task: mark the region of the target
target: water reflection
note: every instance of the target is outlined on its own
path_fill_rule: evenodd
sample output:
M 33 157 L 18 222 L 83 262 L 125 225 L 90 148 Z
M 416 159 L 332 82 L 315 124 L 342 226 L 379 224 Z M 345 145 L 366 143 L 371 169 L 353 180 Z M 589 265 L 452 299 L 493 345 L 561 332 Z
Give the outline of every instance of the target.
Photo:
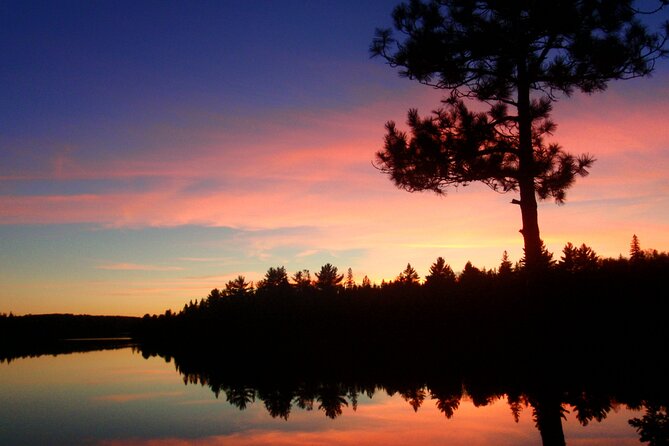
M 209 387 L 216 397 L 222 397 L 233 406 L 243 411 L 255 403 L 260 403 L 273 418 L 288 420 L 294 408 L 321 411 L 327 418 L 336 419 L 349 407 L 356 410 L 360 396 L 371 398 L 380 392 L 393 396 L 398 395 L 416 412 L 430 400 L 447 419 L 454 417 L 464 400 L 471 400 L 475 407 L 486 407 L 501 399 L 505 399 L 511 416 L 518 422 L 521 410 L 528 410 L 545 446 L 562 446 L 566 444 L 563 422 L 569 412 L 583 426 L 606 419 L 611 412 L 623 408 L 646 411 L 642 417 L 629 420 L 629 424 L 637 430 L 641 441 L 647 441 L 652 446 L 669 444 L 669 430 L 667 426 L 667 388 L 664 376 L 629 367 L 610 370 L 600 364 L 578 364 L 578 373 L 572 372 L 566 364 L 557 369 L 552 362 L 542 361 L 529 368 L 528 362 L 506 361 L 486 366 L 480 360 L 466 364 L 443 361 L 439 367 L 421 365 L 420 361 L 403 364 L 394 357 L 387 360 L 345 362 L 324 358 L 299 358 L 293 354 L 268 353 L 266 357 L 256 355 L 241 365 L 232 355 L 198 353 L 192 350 L 170 351 L 154 347 L 143 346 L 140 350 L 145 358 L 160 356 L 174 363 L 185 384 L 196 384 Z
M 440 365 L 406 354 L 387 355 L 367 362 L 352 353 L 346 360 L 287 353 L 248 351 L 243 355 L 231 348 L 199 353 L 194 349 L 169 350 L 146 346 L 64 355 L 55 353 L 0 363 L 0 417 L 4 422 L 0 434 L 0 444 L 45 445 L 71 444 L 181 446 L 185 444 L 240 445 L 328 444 L 335 445 L 507 445 L 562 444 L 589 444 L 596 439 L 606 445 L 667 444 L 667 389 L 663 374 L 627 367 L 605 368 L 565 365 L 560 368 L 540 366 L 529 367 L 527 361 L 494 361 L 444 357 Z
M 17 342 L 12 343 L 8 346 L 4 345 L 0 346 L 0 365 L 4 362 L 10 363 L 16 359 L 25 358 L 32 358 L 47 355 L 57 356 L 55 355 L 122 349 L 135 345 L 136 343 L 131 337 L 117 337 L 115 338 L 87 338 L 65 339 L 55 339 L 47 342 L 33 343 L 29 342 L 24 344 Z

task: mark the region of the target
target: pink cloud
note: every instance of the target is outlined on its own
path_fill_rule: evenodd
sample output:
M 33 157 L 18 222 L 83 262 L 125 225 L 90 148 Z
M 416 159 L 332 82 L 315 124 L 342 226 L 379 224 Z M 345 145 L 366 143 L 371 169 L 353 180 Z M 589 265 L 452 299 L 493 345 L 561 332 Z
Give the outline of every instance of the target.
M 555 106 L 554 118 L 558 126 L 554 139 L 573 153 L 588 152 L 600 158 L 619 155 L 630 155 L 642 158 L 658 155 L 667 148 L 669 141 L 669 130 L 663 117 L 669 114 L 668 91 L 660 91 L 654 96 L 635 101 L 627 95 L 623 95 L 619 85 L 619 89 L 591 96 L 579 95 L 571 99 L 558 102 Z
M 427 92 L 416 96 L 376 102 L 355 110 L 306 113 L 291 111 L 267 117 L 248 116 L 211 118 L 209 125 L 196 131 L 206 133 L 192 146 L 181 143 L 139 152 L 131 157 L 98 161 L 83 158 L 78 150 L 63 150 L 45 176 L 60 181 L 107 178 L 118 180 L 121 187 L 135 179 L 152 178 L 147 184 L 133 190 L 112 187 L 97 193 L 82 192 L 74 195 L 0 195 L 0 224 L 93 223 L 110 228 L 183 225 L 228 226 L 246 231 L 247 253 L 265 262 L 274 260 L 267 252 L 282 246 L 297 246 L 300 252 L 335 252 L 346 249 L 377 250 L 364 259 L 373 275 L 384 277 L 379 264 L 401 264 L 410 257 L 428 265 L 438 255 L 453 256 L 454 267 L 468 259 L 489 267 L 497 266 L 502 249 L 514 250 L 512 258 L 522 257 L 518 208 L 508 204 L 513 195 L 500 196 L 479 185 L 450 191 L 445 199 L 429 194 L 411 194 L 398 190 L 370 164 L 376 150 L 381 149 L 384 121 L 393 118 L 402 124 L 409 106 L 418 106 L 425 113 L 438 105 L 439 93 Z M 546 241 L 557 249 L 571 239 L 592 240 L 600 254 L 616 256 L 627 242 L 628 232 L 640 229 L 669 234 L 669 216 L 662 211 L 669 186 L 665 174 L 669 161 L 664 145 L 669 140 L 662 116 L 669 114 L 669 102 L 658 99 L 639 106 L 612 91 L 603 95 L 579 96 L 557 103 L 555 114 L 559 127 L 554 138 L 575 153 L 587 151 L 599 159 L 588 178 L 579 179 L 569 192 L 567 205 L 559 208 L 550 203 L 541 204 L 540 223 Z M 310 233 L 280 234 L 256 233 L 252 231 L 284 227 L 311 227 Z M 653 234 L 652 243 L 661 250 L 669 246 L 668 238 Z M 221 131 L 215 127 L 216 119 L 226 124 Z
M 96 266 L 95 269 L 118 271 L 177 271 L 185 269 L 181 267 L 169 266 L 149 265 L 145 264 L 125 263 L 109 263 Z

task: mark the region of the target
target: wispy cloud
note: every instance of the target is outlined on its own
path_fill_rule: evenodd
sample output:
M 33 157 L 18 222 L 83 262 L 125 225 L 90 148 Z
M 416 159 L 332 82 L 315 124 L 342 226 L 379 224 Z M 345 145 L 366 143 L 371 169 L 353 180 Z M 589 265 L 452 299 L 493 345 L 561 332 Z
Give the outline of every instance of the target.
M 226 257 L 181 257 L 176 260 L 187 262 L 195 262 L 200 263 L 200 262 L 204 263 L 211 262 L 222 262 L 229 261 L 230 259 Z
M 296 254 L 296 257 L 300 258 L 305 257 L 311 256 L 319 252 L 317 249 L 308 249 L 304 251 L 302 251 Z
M 108 263 L 99 265 L 94 268 L 102 270 L 123 271 L 179 271 L 184 270 L 184 268 L 175 266 L 166 266 L 145 264 L 127 263 L 121 262 L 123 263 Z

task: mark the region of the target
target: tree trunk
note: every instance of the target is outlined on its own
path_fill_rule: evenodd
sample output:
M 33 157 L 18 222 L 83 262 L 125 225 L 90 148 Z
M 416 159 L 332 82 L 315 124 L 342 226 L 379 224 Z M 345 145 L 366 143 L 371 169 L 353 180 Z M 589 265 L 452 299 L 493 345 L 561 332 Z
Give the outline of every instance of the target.
M 519 175 L 520 205 L 523 226 L 520 231 L 523 235 L 525 254 L 525 265 L 528 271 L 537 271 L 541 266 L 541 256 L 542 244 L 539 231 L 537 205 L 534 182 L 535 178 L 532 136 L 532 120 L 530 102 L 530 88 L 525 59 L 521 58 L 518 63 L 518 96 L 517 100 L 519 135 Z
M 542 441 L 542 446 L 565 446 L 566 444 L 562 423 L 562 407 L 558 398 L 541 398 L 533 402 L 535 413 L 535 419 L 536 425 L 540 433 Z
M 542 245 L 538 223 L 537 200 L 536 202 L 533 177 L 520 182 L 520 203 L 522 223 L 523 225 L 521 231 L 524 241 L 525 261 L 525 265 L 528 271 L 536 271 L 540 269 L 542 265 L 541 257 Z

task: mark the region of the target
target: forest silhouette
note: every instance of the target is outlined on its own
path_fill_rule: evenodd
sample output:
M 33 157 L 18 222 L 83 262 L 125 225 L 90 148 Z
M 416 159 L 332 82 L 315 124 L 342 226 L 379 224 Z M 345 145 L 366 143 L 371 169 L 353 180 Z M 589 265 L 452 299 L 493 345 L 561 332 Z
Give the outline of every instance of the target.
M 589 356 L 615 354 L 625 348 L 648 353 L 663 351 L 665 344 L 663 331 L 667 324 L 667 304 L 663 292 L 669 267 L 669 254 L 640 248 L 638 238 L 633 236 L 629 258 L 601 258 L 587 245 L 566 244 L 558 261 L 545 248 L 543 256 L 548 267 L 542 275 L 528 274 L 522 260 L 513 266 L 505 252 L 499 267 L 491 270 L 479 269 L 469 261 L 457 275 L 443 258 L 437 258 L 423 282 L 410 264 L 392 281 L 372 285 L 366 277 L 360 285 L 354 282 L 350 268 L 346 282 L 335 266 L 326 263 L 313 281 L 308 270 L 297 271 L 290 279 L 284 267 L 272 267 L 255 286 L 242 276 L 228 282 L 221 290 L 214 288 L 207 297 L 186 303 L 181 311 L 166 310 L 163 314 L 143 317 L 135 335 L 144 341 L 186 345 L 191 348 L 214 346 L 233 350 L 248 345 L 316 352 L 343 349 L 369 350 L 381 354 L 386 346 L 395 351 L 406 349 L 410 351 L 464 353 L 475 351 L 498 356 L 513 356 L 514 350 L 536 350 L 536 355 L 559 359 L 561 354 Z M 633 333 L 644 333 L 651 342 L 639 343 Z

